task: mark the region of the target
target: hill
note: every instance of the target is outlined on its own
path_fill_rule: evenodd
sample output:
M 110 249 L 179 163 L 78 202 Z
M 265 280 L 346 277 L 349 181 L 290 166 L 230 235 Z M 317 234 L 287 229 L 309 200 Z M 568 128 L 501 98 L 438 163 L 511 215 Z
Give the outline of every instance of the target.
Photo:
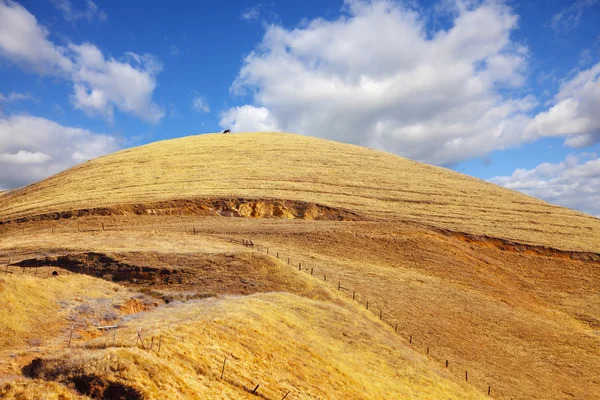
M 297 135 L 263 133 L 188 137 L 127 150 L 85 163 L 41 182 L 0 196 L 0 278 L 11 279 L 3 293 L 36 292 L 31 280 L 56 282 L 75 276 L 81 292 L 89 291 L 84 307 L 61 288 L 74 287 L 64 283 L 34 303 L 54 304 L 22 317 L 30 306 L 17 306 L 9 313 L 14 332 L 4 350 L 20 349 L 4 375 L 9 380 L 2 394 L 18 398 L 49 389 L 78 397 L 74 370 L 95 377 L 93 381 L 100 391 L 116 386 L 150 398 L 159 389 L 190 398 L 188 389 L 212 397 L 214 389 L 242 399 L 254 383 L 264 385 L 264 398 L 282 398 L 283 380 L 297 390 L 290 398 L 387 398 L 381 384 L 398 395 L 392 398 L 455 398 L 492 394 L 494 398 L 564 399 L 564 398 L 600 399 L 600 220 L 441 168 L 425 165 L 377 151 Z M 195 343 L 173 354 L 171 371 L 163 371 L 162 362 L 135 345 L 136 329 Z M 244 360 L 252 355 L 268 361 L 243 366 L 239 359 L 234 381 L 217 380 L 213 365 L 220 362 L 212 349 L 246 348 Z M 68 362 L 70 352 L 64 348 L 70 317 L 89 329 L 81 331 L 76 347 L 80 359 L 93 361 L 86 367 Z M 122 347 L 106 347 L 107 338 L 92 334 L 94 325 L 117 322 L 128 339 Z M 133 299 L 153 305 L 130 317 L 119 307 Z M 130 374 L 120 373 L 99 361 L 115 355 Z M 269 380 L 266 365 L 278 360 L 281 370 L 276 380 Z M 327 382 L 316 382 L 311 369 L 333 377 Z M 29 337 L 54 321 L 44 338 Z M 155 388 L 159 378 L 175 382 L 171 387 Z M 103 319 L 108 308 L 118 310 L 114 320 Z M 199 362 L 195 372 L 181 366 Z M 259 383 L 248 371 L 261 371 Z M 52 268 L 59 270 L 59 280 L 49 275 Z M 294 357 L 306 358 L 306 365 L 296 363 Z M 363 361 L 373 372 L 358 369 Z M 40 358 L 33 374 L 32 359 Z M 316 394 L 322 385 L 327 395 Z M 292 349 L 281 338 L 289 338 Z
M 254 200 L 279 199 L 346 209 L 366 218 L 415 221 L 450 230 L 513 240 L 519 242 L 543 245 L 566 250 L 598 251 L 600 240 L 600 220 L 591 216 L 553 205 L 495 185 L 445 169 L 416 162 L 382 152 L 310 137 L 279 133 L 248 133 L 232 135 L 202 135 L 154 143 L 120 152 L 90 161 L 43 181 L 0 197 L 0 221 L 6 221 L 43 214 L 64 212 L 70 210 L 85 210 L 84 214 L 95 208 L 104 213 L 119 211 L 117 205 L 138 205 L 137 209 L 155 209 L 157 205 L 163 209 L 171 209 L 191 204 L 172 202 L 176 200 L 205 200 L 200 205 L 211 209 L 208 199 L 242 198 Z

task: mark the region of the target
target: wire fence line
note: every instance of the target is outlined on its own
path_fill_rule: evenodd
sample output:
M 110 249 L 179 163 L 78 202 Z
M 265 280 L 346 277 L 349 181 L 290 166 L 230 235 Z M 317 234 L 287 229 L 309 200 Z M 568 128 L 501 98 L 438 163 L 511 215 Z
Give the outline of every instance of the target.
M 354 302 L 362 298 L 361 304 L 370 311 L 398 335 L 402 335 L 412 348 L 417 349 L 416 343 L 418 339 L 413 335 L 399 330 L 399 323 L 395 320 L 389 320 L 381 308 L 376 308 L 371 300 L 349 287 L 339 279 L 336 280 L 330 273 L 329 277 L 325 271 L 321 270 L 319 271 L 318 267 L 304 265 L 300 262 L 297 263 L 293 261 L 292 255 L 286 254 L 271 247 L 257 243 L 251 239 L 242 239 L 226 238 L 229 242 L 251 248 L 258 252 L 262 252 L 277 259 L 295 270 L 309 274 L 315 279 L 321 279 L 321 274 L 324 282 L 330 284 Z M 468 382 L 473 383 L 473 374 L 466 368 L 458 370 L 456 363 L 452 363 L 449 359 L 435 355 L 432 347 L 423 344 L 422 350 L 427 357 L 440 363 L 446 369 L 451 372 L 460 374 Z M 486 381 L 484 391 L 488 396 L 492 396 L 492 385 Z
M 327 276 L 327 271 L 319 271 L 319 267 L 304 265 L 300 262 L 296 263 L 292 261 L 292 256 L 255 242 L 251 239 L 235 239 L 230 237 L 225 239 L 232 243 L 252 248 L 258 252 L 262 252 L 278 259 L 293 268 L 310 275 L 315 279 L 321 279 L 321 273 L 323 281 L 336 287 L 339 292 L 356 302 L 362 299 L 361 303 L 370 311 L 399 335 L 403 335 L 410 346 L 416 349 L 417 338 L 406 332 L 401 332 L 397 320 L 390 320 L 388 315 L 384 315 L 383 309 L 374 307 L 372 300 L 352 289 L 340 280 L 333 279 L 332 275 Z M 70 233 L 76 228 L 77 232 L 125 231 L 137 228 L 155 229 L 159 227 L 181 232 L 181 224 L 156 224 L 137 226 L 133 224 L 109 224 L 105 223 L 85 224 L 77 224 L 67 227 L 60 224 L 60 231 Z M 68 269 L 60 268 L 56 262 L 54 266 L 20 266 L 11 264 L 10 257 L 4 267 L 4 271 L 0 270 L 0 274 L 27 275 L 42 278 L 50 278 L 59 274 L 59 270 L 66 271 L 67 276 L 72 272 Z M 449 359 L 435 355 L 432 348 L 424 344 L 422 350 L 430 359 L 438 361 L 450 372 L 459 373 L 467 382 L 473 382 L 473 375 L 469 376 L 469 371 L 465 369 L 457 370 L 455 363 L 451 363 Z M 194 235 L 205 233 L 194 226 L 185 224 L 184 232 Z M 43 231 L 47 230 L 54 234 L 59 233 L 58 224 L 51 224 L 51 226 L 40 230 Z M 488 395 L 492 394 L 491 384 L 486 383 L 486 390 Z M 140 341 L 144 349 L 144 340 L 136 336 L 136 347 Z M 31 229 L 26 230 L 23 226 L 22 234 L 28 233 Z M 149 349 L 153 348 L 152 342 Z M 34 229 L 37 233 L 40 229 Z M 69 339 L 69 347 L 72 345 Z M 73 330 L 71 328 L 71 338 Z

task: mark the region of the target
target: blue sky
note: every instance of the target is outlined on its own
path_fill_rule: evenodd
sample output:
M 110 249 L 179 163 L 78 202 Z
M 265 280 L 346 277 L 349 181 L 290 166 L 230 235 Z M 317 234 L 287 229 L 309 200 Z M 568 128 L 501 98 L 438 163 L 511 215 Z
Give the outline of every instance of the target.
M 9 189 L 30 183 L 85 160 L 123 148 L 169 138 L 220 131 L 280 130 L 364 145 L 433 164 L 440 165 L 591 214 L 600 215 L 600 85 L 600 0 L 479 1 L 475 0 L 405 1 L 313 1 L 143 2 L 71 0 L 23 1 L 0 0 L 0 188 Z

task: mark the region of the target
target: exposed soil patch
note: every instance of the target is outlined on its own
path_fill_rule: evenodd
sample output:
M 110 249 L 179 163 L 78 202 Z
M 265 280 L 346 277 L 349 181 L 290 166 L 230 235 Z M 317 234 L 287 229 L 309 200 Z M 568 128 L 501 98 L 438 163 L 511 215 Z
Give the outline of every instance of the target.
M 514 242 L 509 240 L 482 235 L 476 235 L 460 232 L 448 231 L 450 230 L 433 229 L 441 232 L 446 235 L 468 243 L 472 243 L 486 247 L 495 247 L 502 251 L 557 258 L 583 261 L 587 262 L 600 263 L 600 254 L 589 252 L 568 251 L 544 246 L 532 245 Z
M 218 254 L 190 254 L 139 252 L 106 254 L 90 252 L 28 259 L 14 264 L 20 267 L 33 268 L 56 266 L 72 272 L 85 274 L 142 288 L 144 292 L 162 298 L 167 302 L 210 297 L 221 294 L 238 294 L 245 295 L 265 292 L 282 291 L 313 296 L 321 296 L 320 289 L 313 288 L 304 277 L 296 275 L 293 270 L 264 254 L 251 252 Z M 131 301 L 124 305 L 122 311 L 128 313 L 143 311 L 144 304 Z
M 94 399 L 113 400 L 140 400 L 144 398 L 141 393 L 135 389 L 122 383 L 108 381 L 95 375 L 82 375 L 71 378 L 71 379 L 77 391 Z
M 14 265 L 21 267 L 34 267 L 53 266 L 71 271 L 75 273 L 81 273 L 98 277 L 117 282 L 125 281 L 136 282 L 137 280 L 168 283 L 175 279 L 176 281 L 178 275 L 186 273 L 185 271 L 166 267 L 155 267 L 129 263 L 117 257 L 98 253 L 88 252 L 90 253 L 80 253 L 70 254 L 63 256 L 39 258 L 24 260 Z
M 35 358 L 31 363 L 23 367 L 22 371 L 24 375 L 30 378 L 57 381 L 73 386 L 80 394 L 91 397 L 92 399 L 113 400 L 142 400 L 144 397 L 139 391 L 134 388 L 119 382 L 113 382 L 99 376 L 91 374 L 83 374 L 78 371 L 68 368 L 67 363 L 62 363 L 55 361 L 47 361 L 41 358 Z
M 346 209 L 330 207 L 306 202 L 292 200 L 270 199 L 220 198 L 214 199 L 199 198 L 195 199 L 185 199 L 139 204 L 125 204 L 112 207 L 108 207 L 72 210 L 23 217 L 10 220 L 0 221 L 0 225 L 12 222 L 17 223 L 67 219 L 88 216 L 116 216 L 139 215 L 179 215 L 214 216 L 255 218 L 272 218 L 318 220 L 351 221 L 367 220 L 367 218 Z

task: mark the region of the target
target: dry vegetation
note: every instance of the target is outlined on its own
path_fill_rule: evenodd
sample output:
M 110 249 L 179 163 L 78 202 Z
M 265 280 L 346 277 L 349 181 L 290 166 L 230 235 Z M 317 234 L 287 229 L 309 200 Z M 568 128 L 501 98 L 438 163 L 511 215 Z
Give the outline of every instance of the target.
M 573 250 L 598 251 L 600 240 L 600 219 L 560 207 L 445 169 L 426 165 L 374 150 L 319 139 L 280 133 L 254 133 L 233 135 L 203 135 L 155 143 L 93 160 L 39 183 L 0 197 L 0 221 L 44 213 L 115 206 L 121 204 L 140 204 L 203 197 L 240 197 L 252 199 L 270 198 L 301 201 L 348 209 L 371 217 L 412 220 L 450 229 Z
M 293 399 L 323 398 L 332 399 L 379 399 L 400 398 L 423 399 L 476 399 L 485 397 L 467 385 L 454 383 L 432 362 L 398 342 L 392 332 L 384 329 L 369 316 L 334 304 L 314 301 L 287 294 L 264 294 L 237 298 L 209 299 L 176 306 L 166 306 L 153 312 L 132 316 L 118 332 L 117 348 L 111 347 L 111 337 L 99 338 L 87 344 L 98 350 L 76 349 L 42 360 L 29 373 L 38 379 L 34 387 L 43 379 L 55 380 L 78 388 L 83 378 L 97 377 L 95 386 L 103 390 L 116 382 L 140 398 L 159 399 L 204 398 L 257 398 L 250 393 L 259 384 L 258 398 L 281 399 L 289 390 Z M 142 326 L 146 349 L 135 346 L 137 328 Z M 10 385 L 3 390 L 8 394 L 26 391 L 28 386 Z M 156 339 L 161 336 L 161 349 L 159 354 L 156 340 L 152 350 L 148 350 L 152 336 Z M 223 379 L 220 378 L 224 358 L 228 359 Z
M 122 303 L 131 297 L 131 293 L 120 286 L 82 275 L 56 276 L 47 277 L 46 268 L 39 272 L 38 276 L 32 276 L 30 271 L 24 275 L 13 268 L 14 273 L 5 274 L 4 269 L 0 275 L 0 331 L 0 351 L 25 347 L 34 343 L 40 346 L 59 343 L 55 340 L 70 324 L 77 323 L 77 329 L 84 329 L 93 324 L 99 324 L 115 317 L 113 311 Z
M 194 137 L 158 143 L 94 160 L 40 183 L 0 197 L 0 220 L 29 217 L 0 226 L 0 261 L 60 264 L 61 276 L 49 279 L 32 276 L 34 268 L 25 268 L 25 275 L 0 273 L 0 302 L 10 307 L 0 309 L 0 329 L 10 333 L 0 340 L 0 398 L 79 398 L 83 392 L 96 399 L 113 393 L 129 393 L 131 398 L 255 398 L 249 392 L 259 383 L 258 397 L 270 399 L 306 399 L 479 398 L 491 384 L 494 399 L 600 399 L 600 248 L 600 220 L 448 171 L 371 150 L 282 133 Z M 118 311 L 113 322 L 121 325 L 114 349 L 109 335 L 99 336 L 94 327 L 113 309 Z M 165 341 L 161 354 L 134 345 L 139 327 L 147 341 L 162 336 Z M 65 349 L 66 334 L 74 320 L 81 321 L 73 350 Z M 20 371 L 38 356 L 42 360 L 26 380 Z M 241 245 L 242 238 L 263 246 L 263 253 Z M 59 212 L 56 220 L 39 220 L 31 216 Z M 223 356 L 228 358 L 225 379 L 220 379 Z M 152 306 L 139 309 L 141 299 Z M 337 292 L 338 281 L 348 290 Z

